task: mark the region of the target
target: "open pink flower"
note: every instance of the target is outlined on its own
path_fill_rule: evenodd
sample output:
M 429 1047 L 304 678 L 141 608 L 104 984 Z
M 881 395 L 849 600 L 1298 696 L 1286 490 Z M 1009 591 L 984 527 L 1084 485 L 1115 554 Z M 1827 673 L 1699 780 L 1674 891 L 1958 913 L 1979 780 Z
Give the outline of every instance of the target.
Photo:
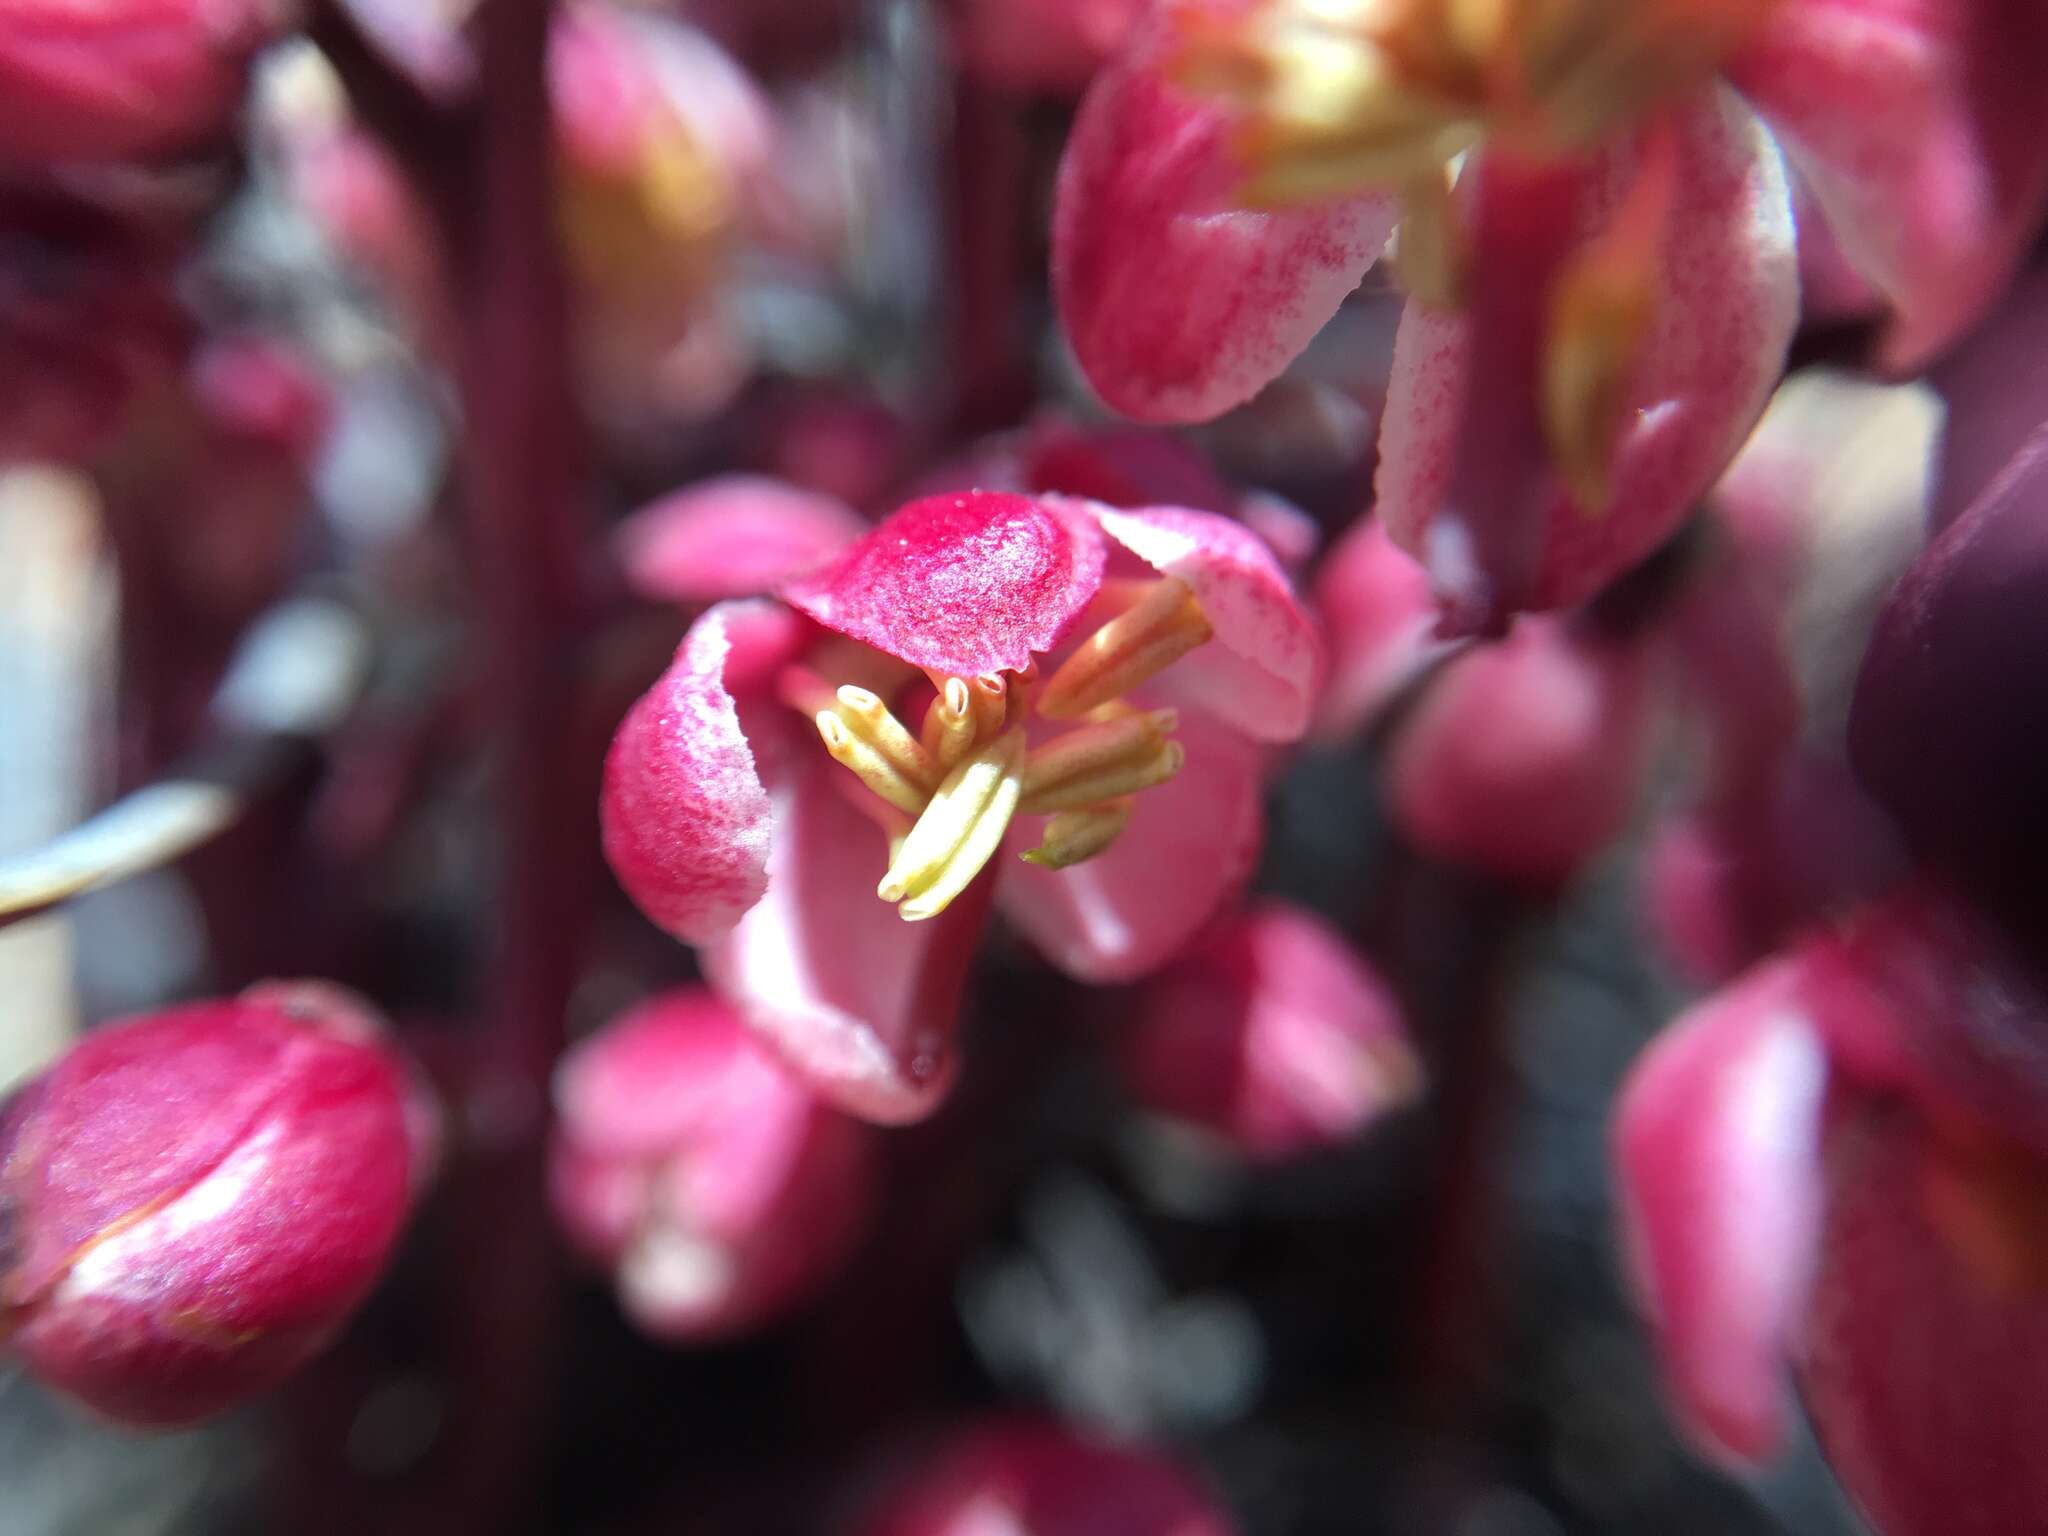
M 1321 668 L 1320 642 L 1268 550 L 1243 528 L 1215 514 L 1168 507 L 1121 510 L 1077 500 L 976 491 L 915 501 L 769 602 L 718 604 L 694 624 L 671 667 L 621 724 L 608 761 L 602 805 L 606 853 L 623 884 L 652 919 L 683 941 L 704 945 L 711 978 L 822 1092 L 870 1118 L 903 1120 L 929 1111 L 949 1080 L 951 1017 L 994 881 L 978 877 L 1002 854 L 1001 902 L 1009 916 L 1060 967 L 1087 980 L 1125 980 L 1162 964 L 1246 876 L 1258 844 L 1262 743 L 1292 741 L 1306 729 Z
M 1231 917 L 1146 987 L 1123 1052 L 1126 1076 L 1138 1101 L 1178 1125 L 1200 1130 L 1253 1159 L 1281 1160 L 1341 1144 L 1388 1111 L 1413 1099 L 1421 1085 L 1421 1065 L 1408 1041 L 1401 1009 L 1389 987 L 1334 930 L 1310 913 L 1276 902 L 1264 902 Z
M 835 1273 L 864 1228 L 874 1191 L 868 1130 L 815 1099 L 747 1029 L 730 1006 L 706 991 L 683 988 L 643 1004 L 570 1052 L 556 1074 L 558 1124 L 550 1152 L 549 1190 L 558 1218 L 579 1249 L 614 1274 L 622 1303 L 636 1322 L 657 1336 L 682 1341 L 727 1335 L 760 1324 L 802 1300 Z
M 1965 904 L 1935 886 L 1911 885 L 1848 924 L 1758 968 L 1682 1017 L 1639 1063 L 1623 1092 L 1615 1144 L 1637 1266 L 1680 1421 L 1711 1454 L 1753 1464 L 1774 1451 L 1784 1429 L 1787 1365 L 1795 1366 L 1824 1446 L 1846 1486 L 1884 1536 L 1996 1536 L 2033 1527 L 2048 1492 L 2037 1447 L 2048 1429 L 2036 1383 L 2048 1361 L 2048 1245 L 2041 1239 L 2048 1189 L 2048 1006 L 2032 961 Z
M 1777 376 L 1797 310 L 1791 193 L 1766 121 L 1805 176 L 1837 239 L 1893 307 L 1886 360 L 1913 368 L 1982 313 L 2011 274 L 2048 198 L 2039 79 L 2048 62 L 2048 16 L 2015 0 L 1569 1 L 1467 12 L 1449 4 L 1310 4 L 1305 0 L 1170 0 L 1089 91 L 1065 155 L 1055 222 L 1054 277 L 1065 329 L 1091 382 L 1116 409 L 1153 420 L 1202 420 L 1250 397 L 1303 349 L 1399 226 L 1396 271 L 1414 294 L 1400 330 L 1381 444 L 1379 510 L 1394 538 L 1427 565 L 1455 628 L 1491 627 L 1510 611 L 1577 603 L 1660 544 L 1737 449 Z

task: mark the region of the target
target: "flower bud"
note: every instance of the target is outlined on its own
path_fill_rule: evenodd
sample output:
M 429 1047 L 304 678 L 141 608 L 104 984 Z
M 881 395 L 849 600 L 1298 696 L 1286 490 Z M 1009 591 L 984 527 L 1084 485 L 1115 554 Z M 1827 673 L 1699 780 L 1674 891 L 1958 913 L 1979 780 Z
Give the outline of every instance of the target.
M 189 1005 L 96 1030 L 10 1102 L 1 1131 L 0 1195 L 8 1224 L 3 1300 L 13 1346 L 37 1378 L 109 1416 L 138 1424 L 169 1425 L 200 1419 L 281 1381 L 332 1337 L 384 1269 L 432 1156 L 434 1118 L 364 1003 L 324 983 L 269 983 L 231 999 Z
M 967 1431 L 920 1465 L 854 1527 L 858 1536 L 1096 1536 L 1229 1536 L 1235 1526 L 1186 1472 L 1155 1452 L 1109 1445 L 1049 1423 L 1009 1419 Z
M 1505 641 L 1459 658 L 1433 683 L 1397 737 L 1388 770 L 1391 815 L 1406 837 L 1434 857 L 1462 863 L 1523 887 L 1544 891 L 1570 879 L 1622 831 L 1641 781 L 1649 745 L 1648 672 L 1639 649 L 1578 636 L 1558 620 L 1526 619 Z
M 732 1009 L 701 988 L 684 988 L 662 995 L 614 1022 L 565 1058 L 554 1086 L 559 1121 L 550 1159 L 550 1190 L 557 1218 L 574 1246 L 613 1274 L 623 1308 L 649 1333 L 677 1341 L 729 1335 L 759 1325 L 813 1293 L 836 1271 L 863 1230 L 873 1195 L 871 1147 L 864 1127 L 817 1101 L 748 1030 Z
M 1125 1055 L 1126 1071 L 1136 1097 L 1165 1116 L 1221 1137 L 1254 1159 L 1282 1159 L 1341 1143 L 1386 1110 L 1410 1099 L 1419 1087 L 1420 1067 L 1406 1039 L 1401 1012 L 1391 992 L 1333 929 L 1305 911 L 1267 902 L 1237 916 L 1147 987 Z
M 227 133 L 241 98 L 248 60 L 275 29 L 283 9 L 269 0 L 107 0 L 87 5 L 71 0 L 8 0 L 0 9 L 0 163 L 19 166 L 78 160 L 120 159 L 184 151 Z

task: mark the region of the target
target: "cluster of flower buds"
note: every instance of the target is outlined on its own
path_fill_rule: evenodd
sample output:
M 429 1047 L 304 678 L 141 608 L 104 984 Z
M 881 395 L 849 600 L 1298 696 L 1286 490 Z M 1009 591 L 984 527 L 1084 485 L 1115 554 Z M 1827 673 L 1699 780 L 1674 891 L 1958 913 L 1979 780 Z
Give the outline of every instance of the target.
M 100 1028 L 9 1100 L 1 1125 L 0 1191 L 9 1233 L 0 1293 L 10 1346 L 39 1379 L 115 1419 L 154 1426 L 195 1421 L 275 1385 L 333 1338 L 387 1265 L 437 1154 L 437 1113 L 360 999 L 322 982 L 268 983 L 226 1000 L 195 1004 Z
M 550 1192 L 559 1221 L 578 1249 L 613 1274 L 625 1311 L 651 1334 L 676 1342 L 722 1336 L 752 1327 L 795 1305 L 831 1278 L 864 1230 L 874 1188 L 869 1129 L 821 1103 L 762 1046 L 729 1006 L 699 988 L 660 995 L 613 1022 L 564 1058 L 556 1079 L 557 1127 L 550 1157 Z

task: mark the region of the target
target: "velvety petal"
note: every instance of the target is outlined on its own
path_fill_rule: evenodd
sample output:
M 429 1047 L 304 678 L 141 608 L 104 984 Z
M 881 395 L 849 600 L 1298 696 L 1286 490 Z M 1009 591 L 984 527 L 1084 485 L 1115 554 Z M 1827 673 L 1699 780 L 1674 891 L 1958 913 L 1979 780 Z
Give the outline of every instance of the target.
M 865 521 L 838 499 L 766 477 L 736 474 L 700 481 L 649 504 L 623 521 L 613 533 L 613 545 L 630 586 L 643 597 L 662 602 L 693 603 L 756 595 L 812 569 L 867 530 Z
M 1375 194 L 1283 210 L 1248 211 L 1237 196 L 1242 174 L 1228 147 L 1230 123 L 1226 110 L 1183 93 L 1165 79 L 1161 64 L 1178 6 L 1162 5 L 1125 55 L 1098 75 L 1079 111 L 1061 163 L 1053 226 L 1053 284 L 1063 329 L 1088 380 L 1107 403 L 1127 415 L 1157 422 L 1207 420 L 1248 399 L 1283 369 L 1330 317 L 1382 250 L 1396 219 L 1394 200 Z
M 985 876 L 935 919 L 908 923 L 874 892 L 888 864 L 887 840 L 879 827 L 851 803 L 848 793 L 866 793 L 820 752 L 793 755 L 774 786 L 775 845 L 766 897 L 703 955 L 709 977 L 816 1092 L 862 1118 L 889 1123 L 913 1121 L 934 1109 L 952 1080 L 953 1035 L 961 993 L 985 916 L 990 882 Z
M 1729 77 L 1762 112 L 1810 184 L 1843 247 L 1898 312 L 1883 349 L 1887 364 L 1900 372 L 1913 371 L 1980 317 L 2018 266 L 2048 200 L 2048 95 L 2048 12 L 2031 0 L 1801 0 L 1778 7 L 1751 47 L 1730 62 Z
M 1262 1159 L 1292 1158 L 1351 1139 L 1381 1113 L 1414 1097 L 1421 1077 L 1397 1000 L 1385 983 L 1334 929 L 1307 911 L 1264 901 L 1211 930 L 1183 959 L 1147 986 L 1121 1057 L 1135 1097 L 1155 1112 L 1222 1138 L 1245 1156 Z
M 1025 669 L 1035 653 L 1049 650 L 1093 596 L 1100 582 L 1104 555 L 1095 525 L 1039 501 L 1006 493 L 973 491 L 925 498 L 902 508 L 820 570 L 785 583 L 781 595 L 818 622 L 924 669 L 964 676 Z
M 1436 608 L 1427 574 L 1414 558 L 1391 541 L 1380 518 L 1361 518 L 1332 548 L 1315 575 L 1314 596 L 1328 635 L 1333 658 L 1332 675 L 1321 699 L 1317 729 L 1322 736 L 1341 737 L 1374 723 L 1383 707 L 1433 663 L 1448 653 L 1452 644 L 1436 638 Z
M 1607 506 L 1590 514 L 1576 505 L 1546 465 L 1511 474 L 1489 457 L 1503 453 L 1501 412 L 1472 414 L 1471 401 L 1482 399 L 1472 321 L 1410 303 L 1397 336 L 1376 487 L 1379 511 L 1395 541 L 1429 566 L 1440 593 L 1464 605 L 1499 611 L 1570 606 L 1593 594 L 1665 540 L 1731 459 L 1770 397 L 1797 314 L 1796 265 L 1789 197 L 1782 164 L 1754 118 L 1728 93 L 1714 89 L 1673 116 L 1679 158 L 1676 196 L 1663 236 L 1659 301 L 1630 394 L 1635 411 L 1615 450 Z M 1610 216 L 1626 181 L 1628 155 L 1612 155 L 1598 223 Z M 1486 259 L 1516 260 L 1511 221 L 1506 221 L 1497 252 L 1481 252 L 1473 281 L 1484 282 Z M 1490 588 L 1476 604 L 1464 595 L 1477 585 Z M 1473 166 L 1485 197 L 1484 155 Z
M 1581 638 L 1555 618 L 1524 619 L 1507 639 L 1457 657 L 1430 685 L 1397 734 L 1387 769 L 1389 812 L 1406 839 L 1434 857 L 1476 868 L 1531 890 L 1548 891 L 1573 877 L 1623 830 L 1642 783 L 1650 746 L 1648 669 L 1638 648 Z
M 1819 1038 L 1799 1005 L 1796 967 L 1784 961 L 1756 972 L 1679 1018 L 1636 1064 L 1622 1090 L 1614 1145 L 1632 1254 L 1655 1329 L 1660 1361 L 1683 1426 L 1708 1452 L 1741 1463 L 1757 1463 L 1776 1449 L 1785 1423 L 1785 1360 L 1806 1299 L 1820 1227 L 1820 1133 L 1828 1065 Z
M 1079 980 L 1100 983 L 1133 980 L 1171 959 L 1250 875 L 1262 838 L 1260 787 L 1263 754 L 1253 743 L 1194 709 L 1182 711 L 1177 736 L 1186 749 L 1186 765 L 1174 780 L 1139 793 L 1129 825 L 1106 853 L 1065 870 L 1052 871 L 1022 862 L 1020 855 L 1038 843 L 1040 818 L 1022 817 L 1005 844 L 998 898 L 1003 911 L 1056 967 Z
M 1919 860 L 1963 884 L 1983 904 L 2035 937 L 2048 932 L 2039 874 L 2048 853 L 2048 799 L 2041 794 L 2040 762 L 2048 739 L 2048 693 L 2037 684 L 2048 633 L 2048 607 L 2041 599 L 2048 563 L 2048 429 L 2040 429 L 1971 507 L 1920 554 L 1885 603 L 1864 658 L 1849 721 L 1850 760 L 1863 783 L 1894 818 Z
M 653 922 L 685 943 L 701 943 L 728 929 L 767 888 L 771 813 L 754 754 L 739 718 L 735 695 L 767 684 L 777 666 L 794 658 L 804 632 L 800 619 L 770 602 L 746 602 L 714 606 L 692 625 L 668 670 L 628 713 L 615 736 L 605 765 L 600 810 L 605 855 L 621 885 Z
M 2048 1367 L 2048 1295 L 2035 1284 L 2003 1284 L 1971 1263 L 1967 1250 L 1931 1220 L 1930 1183 L 1945 1155 L 1937 1140 L 1909 1110 L 1874 1102 L 1830 1125 L 1827 1141 L 1827 1228 L 1801 1364 L 1803 1394 L 1830 1465 L 1876 1531 L 1888 1536 L 2012 1536 L 2037 1530 L 2048 1503 L 2048 1396 L 2040 1388 Z
M 1097 504 L 1091 509 L 1108 536 L 1157 571 L 1186 583 L 1214 632 L 1211 641 L 1191 653 L 1168 673 L 1175 696 L 1191 700 L 1225 723 L 1261 741 L 1295 741 L 1307 730 L 1326 661 L 1321 637 L 1267 544 L 1243 525 L 1216 514 L 1171 507 L 1118 510 Z

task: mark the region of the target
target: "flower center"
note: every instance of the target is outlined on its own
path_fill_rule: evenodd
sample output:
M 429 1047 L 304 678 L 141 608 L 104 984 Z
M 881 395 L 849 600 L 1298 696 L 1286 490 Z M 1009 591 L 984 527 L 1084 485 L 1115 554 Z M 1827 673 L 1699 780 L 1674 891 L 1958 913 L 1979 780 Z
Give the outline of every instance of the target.
M 832 684 L 807 668 L 789 667 L 780 679 L 783 702 L 810 716 L 828 753 L 869 791 L 865 803 L 891 836 L 891 857 L 876 892 L 911 922 L 935 916 L 967 888 L 999 848 L 1016 814 L 1048 816 L 1040 845 L 1023 856 L 1043 868 L 1064 869 L 1106 851 L 1128 823 L 1136 793 L 1174 778 L 1185 761 L 1173 710 L 1140 710 L 1124 698 L 1211 637 L 1210 625 L 1184 582 L 1166 579 L 1105 583 L 1103 599 L 1121 608 L 1041 683 L 1035 662 L 1025 673 L 931 677 L 935 692 L 915 732 L 868 687 Z M 1028 726 L 1034 720 L 1068 727 L 1030 744 Z
M 1530 158 L 1584 152 L 1654 105 L 1706 82 L 1779 0 L 1264 0 L 1222 17 L 1197 11 L 1180 16 L 1174 72 L 1191 88 L 1229 100 L 1244 111 L 1238 146 L 1251 170 L 1250 194 L 1258 201 L 1283 202 L 1345 194 L 1372 187 L 1406 189 L 1441 178 L 1443 163 L 1489 134 Z

